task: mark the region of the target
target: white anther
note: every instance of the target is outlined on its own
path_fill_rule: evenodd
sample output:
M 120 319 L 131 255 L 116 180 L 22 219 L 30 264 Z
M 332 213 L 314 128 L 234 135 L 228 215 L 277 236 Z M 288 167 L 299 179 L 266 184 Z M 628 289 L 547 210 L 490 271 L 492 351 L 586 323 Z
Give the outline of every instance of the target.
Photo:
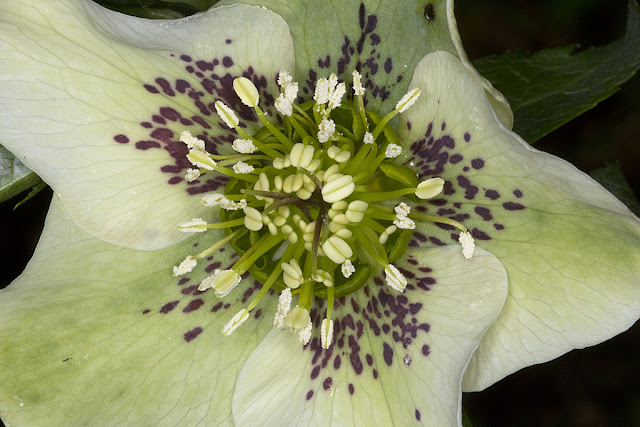
M 291 116 L 293 112 L 293 106 L 292 102 L 288 99 L 286 97 L 283 93 L 276 100 L 274 105 L 275 105 L 276 110 L 285 116 Z
M 359 200 L 350 202 L 345 213 L 347 219 L 351 222 L 360 222 L 364 219 L 364 214 L 368 207 L 368 205 L 366 202 Z
M 373 144 L 374 142 L 374 138 L 371 132 L 366 132 L 364 136 L 363 140 L 365 144 Z
M 232 334 L 238 327 L 248 319 L 249 315 L 248 309 L 242 309 L 232 317 L 232 319 L 223 327 L 222 331 L 223 335 L 228 336 Z
M 313 159 L 310 163 L 306 168 L 308 171 L 313 172 L 314 172 L 321 166 L 322 162 L 320 159 Z
M 281 293 L 279 297 L 278 305 L 276 313 L 274 317 L 274 321 L 273 328 L 279 328 L 284 325 L 284 320 L 288 313 L 289 313 L 290 307 L 292 301 L 292 297 L 290 288 L 285 288 Z
M 293 244 L 297 243 L 298 241 L 298 235 L 294 232 L 292 230 L 292 232 L 288 234 L 287 238 L 290 243 Z
M 379 243 L 383 245 L 387 242 L 389 235 L 382 233 L 379 237 Z
M 293 82 L 293 78 L 288 72 L 284 70 L 280 70 L 278 76 L 277 82 L 280 87 L 283 88 L 287 86 L 289 84 Z
M 245 214 L 244 224 L 246 228 L 253 231 L 257 231 L 261 230 L 264 224 L 263 223 L 262 215 L 257 209 L 250 207 L 245 207 L 243 210 Z
M 190 150 L 194 149 L 200 151 L 205 151 L 205 145 L 204 141 L 198 138 L 193 136 L 190 131 L 187 130 L 180 133 L 180 141 L 186 144 Z
M 336 74 L 334 73 L 332 73 L 329 78 L 328 81 L 329 91 L 330 93 L 334 91 L 335 90 L 338 83 L 338 79 Z
M 328 108 L 332 110 L 340 106 L 342 98 L 346 93 L 346 88 L 345 83 L 339 83 L 331 93 L 329 97 L 329 101 Z
M 322 283 L 326 286 L 329 287 L 333 286 L 333 278 L 332 278 L 330 273 L 320 269 L 319 269 L 312 275 L 312 279 L 317 282 Z
M 338 174 L 339 170 L 339 167 L 336 163 L 325 170 L 321 177 L 320 173 L 315 175 L 319 178 L 317 179 L 319 179 L 325 183 L 329 182 L 332 178 L 332 176 Z
M 233 201 L 228 199 L 224 196 L 219 202 L 220 207 L 225 210 L 232 211 L 243 209 L 247 206 L 247 203 L 245 199 L 242 199 L 238 202 Z
M 185 180 L 188 182 L 192 182 L 199 178 L 201 174 L 199 170 L 197 169 L 188 169 L 186 174 L 185 176 Z
M 284 159 L 284 167 L 286 168 L 291 166 L 290 156 L 288 155 L 286 155 Z
M 328 141 L 332 137 L 335 132 L 335 124 L 333 120 L 329 119 L 323 119 L 318 127 L 319 129 L 317 136 L 320 143 L 324 143 Z
M 354 94 L 357 96 L 363 96 L 365 91 L 365 90 L 361 83 L 362 75 L 356 70 L 355 69 L 352 73 Z
M 210 193 L 204 196 L 203 195 L 201 202 L 204 206 L 209 207 L 213 207 L 219 205 L 220 200 L 226 197 L 219 193 Z
M 233 141 L 232 148 L 237 152 L 243 154 L 250 154 L 256 152 L 257 148 L 251 140 L 247 139 L 236 139 Z
M 407 217 L 403 217 L 397 216 L 393 223 L 396 226 L 401 229 L 415 229 L 415 222 L 409 218 Z
M 203 232 L 207 230 L 207 222 L 199 218 L 193 218 L 192 220 L 180 223 L 178 225 L 179 230 L 183 232 Z
M 355 184 L 353 181 L 353 177 L 349 175 L 334 174 L 331 178 L 331 180 L 324 185 L 321 192 L 324 201 L 328 203 L 336 202 L 344 199 L 352 194 L 355 189 Z
M 229 128 L 234 129 L 240 123 L 234 111 L 229 107 L 221 101 L 216 101 L 215 104 L 216 113 L 223 121 Z
M 351 238 L 353 234 L 349 229 L 345 228 L 341 228 L 335 232 L 335 235 L 343 239 L 344 240 Z
M 259 102 L 259 95 L 258 91 L 256 87 L 252 81 L 245 77 L 241 77 L 234 79 L 233 84 L 234 90 L 242 102 L 247 106 L 252 107 L 256 107 Z
M 402 152 L 402 148 L 399 145 L 391 143 L 387 146 L 385 153 L 385 157 L 388 158 L 395 158 L 399 156 Z
M 329 100 L 330 89 L 328 79 L 322 78 L 317 81 L 313 99 L 315 100 L 317 104 L 321 105 L 327 103 Z
M 279 169 L 279 170 L 284 168 L 284 159 L 280 158 L 275 158 L 272 163 L 272 164 L 275 169 Z
M 385 276 L 387 284 L 396 291 L 403 292 L 407 284 L 407 280 L 397 268 L 393 264 L 388 264 L 385 268 Z
M 406 204 L 407 203 L 401 202 L 396 206 L 395 205 L 394 210 L 398 217 L 405 217 L 409 215 L 410 213 L 410 207 Z
M 322 246 L 324 252 L 334 263 L 338 264 L 342 264 L 345 260 L 353 255 L 353 251 L 346 241 L 335 235 L 333 235 L 324 242 Z
M 343 150 L 334 158 L 335 161 L 339 163 L 343 163 L 347 161 L 350 158 L 351 154 L 349 151 Z
M 205 290 L 209 287 L 213 288 L 217 297 L 222 298 L 231 292 L 241 281 L 241 276 L 234 270 L 223 270 L 215 269 L 214 274 L 203 280 L 198 289 L 201 290 Z
M 282 233 L 288 235 L 293 232 L 293 227 L 292 229 L 291 225 L 286 224 L 282 226 L 281 225 L 281 229 Z M 281 216 L 280 218 L 282 218 Z
M 174 276 L 178 276 L 186 274 L 190 272 L 195 268 L 197 264 L 197 260 L 191 256 L 187 256 L 178 266 L 174 266 L 173 269 Z
M 414 88 L 401 98 L 396 105 L 395 109 L 400 113 L 404 112 L 414 104 L 417 100 L 421 92 L 418 88 Z
M 332 146 L 327 149 L 327 154 L 329 158 L 334 159 L 341 151 L 342 150 L 338 147 L 336 146 Z
M 280 264 L 283 271 L 283 280 L 285 284 L 290 288 L 295 289 L 299 287 L 304 281 L 303 273 L 298 263 L 295 259 L 291 259 L 288 263 L 284 262 Z
M 342 264 L 341 269 L 342 273 L 345 278 L 349 278 L 355 271 L 355 268 L 352 263 L 349 259 L 346 259 Z
M 326 318 L 322 321 L 321 330 L 321 344 L 322 348 L 327 349 L 331 346 L 333 339 L 333 320 Z
M 187 159 L 195 166 L 208 170 L 213 170 L 216 166 L 216 162 L 210 158 L 207 154 L 203 152 L 198 150 L 192 149 L 187 155 Z
M 298 91 L 298 83 L 296 82 L 292 82 L 285 87 L 284 91 L 284 95 L 287 100 L 291 102 L 289 103 L 294 103 L 297 97 Z
M 423 199 L 429 199 L 435 197 L 441 193 L 443 189 L 445 181 L 441 178 L 432 178 L 421 182 L 417 187 L 415 193 L 418 198 Z
M 234 172 L 238 174 L 249 174 L 255 170 L 256 169 L 252 166 L 242 161 L 237 162 L 233 167 Z
M 474 239 L 468 231 L 466 232 L 461 232 L 459 236 L 459 242 L 461 243 L 463 251 L 462 252 L 466 259 L 471 259 L 473 255 L 475 247 Z

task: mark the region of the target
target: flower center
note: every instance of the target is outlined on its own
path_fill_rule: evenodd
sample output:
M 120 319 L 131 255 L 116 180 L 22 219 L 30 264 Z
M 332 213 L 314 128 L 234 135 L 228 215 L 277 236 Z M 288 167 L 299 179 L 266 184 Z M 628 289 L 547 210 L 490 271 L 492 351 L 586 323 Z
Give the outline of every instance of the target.
M 207 152 L 203 142 L 186 131 L 180 137 L 190 150 L 187 157 L 194 167 L 188 170 L 185 180 L 192 181 L 208 171 L 215 171 L 230 176 L 223 193 L 208 193 L 201 201 L 206 206 L 220 208 L 220 222 L 213 223 L 197 218 L 177 225 L 183 232 L 203 232 L 209 229 L 225 229 L 226 237 L 202 253 L 188 257 L 173 270 L 176 276 L 188 273 L 204 258 L 228 242 L 240 256 L 230 270 L 217 270 L 200 284 L 199 291 L 213 289 L 217 297 L 223 298 L 241 282 L 241 276 L 248 272 L 262 284 L 262 289 L 249 305 L 235 315 L 222 330 L 228 336 L 249 317 L 249 313 L 270 289 L 281 293 L 273 327 L 285 326 L 298 334 L 305 345 L 311 337 L 312 325 L 309 313 L 315 298 L 327 299 L 327 315 L 320 326 L 322 346 L 327 349 L 332 343 L 333 325 L 331 318 L 334 300 L 359 290 L 377 270 L 375 263 L 385 270 L 387 284 L 397 292 L 402 292 L 408 281 L 392 263 L 404 255 L 415 228 L 415 220 L 451 224 L 461 230 L 460 239 L 465 257 L 470 258 L 473 252 L 473 240 L 464 226 L 450 219 L 413 212 L 408 204 L 435 197 L 442 191 L 444 179 L 433 178 L 420 182 L 411 167 L 399 164 L 403 155 L 399 138 L 389 123 L 394 116 L 407 110 L 420 96 L 419 89 L 412 89 L 398 102 L 394 110 L 383 117 L 365 108 L 360 73 L 353 71 L 353 100 L 346 99 L 347 87 L 334 74 L 317 82 L 313 100 L 297 104 L 298 85 L 287 72 L 281 71 L 278 80 L 281 92 L 274 105 L 283 118 L 279 124 L 271 123 L 259 106 L 258 90 L 249 79 L 242 77 L 234 80 L 233 89 L 244 104 L 254 109 L 263 126 L 251 136 L 242 128 L 235 112 L 221 101 L 215 103 L 217 115 L 240 136 L 233 143 L 234 155 L 215 155 Z M 297 307 L 290 309 L 293 297 L 297 297 Z

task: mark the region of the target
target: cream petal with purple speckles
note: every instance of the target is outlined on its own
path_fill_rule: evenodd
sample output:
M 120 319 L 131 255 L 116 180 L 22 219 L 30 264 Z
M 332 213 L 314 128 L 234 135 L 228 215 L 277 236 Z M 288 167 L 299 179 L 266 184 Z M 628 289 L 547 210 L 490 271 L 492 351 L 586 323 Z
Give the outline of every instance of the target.
M 497 317 L 507 295 L 507 278 L 503 267 L 493 255 L 481 250 L 470 261 L 465 259 L 455 245 L 444 248 L 416 249 L 399 265 L 409 282 L 403 295 L 390 291 L 380 276 L 357 294 L 349 295 L 334 310 L 334 344 L 328 349 L 322 349 L 317 331 L 308 346 L 302 347 L 296 336 L 281 330 L 273 330 L 246 360 L 239 376 L 233 399 L 233 420 L 238 425 L 249 425 L 256 420 L 265 425 L 327 425 L 338 420 L 340 425 L 411 425 L 418 422 L 428 425 L 454 425 L 460 422 L 460 395 L 462 375 L 483 334 Z M 323 319 L 324 310 L 313 310 L 314 322 Z
M 0 291 L 0 360 L 0 397 L 2 419 L 9 425 L 154 425 L 158 424 L 219 425 L 229 421 L 233 388 L 242 363 L 272 327 L 271 313 L 275 310 L 277 299 L 269 299 L 251 314 L 252 320 L 226 338 L 220 331 L 256 290 L 255 285 L 242 293 L 229 295 L 223 302 L 197 290 L 198 282 L 216 268 L 227 268 L 237 256 L 228 248 L 222 248 L 185 276 L 173 277 L 169 266 L 178 262 L 178 252 L 210 245 L 217 237 L 215 231 L 200 235 L 171 248 L 152 252 L 135 250 L 108 244 L 92 237 L 77 227 L 55 197 L 39 245 L 29 267 L 9 288 Z
M 473 74 L 454 56 L 444 51 L 427 55 L 415 70 L 412 84 L 421 88 L 424 94 L 404 117 L 399 130 L 422 179 L 440 175 L 445 181 L 443 195 L 418 208 L 427 213 L 442 215 L 461 222 L 470 230 L 477 245 L 493 253 L 504 265 L 509 276 L 509 297 L 498 320 L 487 333 L 473 359 L 465 378 L 465 390 L 481 390 L 520 368 L 554 359 L 572 349 L 597 344 L 629 328 L 640 315 L 640 222 L 622 203 L 589 177 L 565 161 L 534 149 L 497 121 L 482 89 L 475 82 Z M 458 241 L 458 233 L 445 224 L 439 224 L 440 230 L 418 224 L 411 245 L 417 246 L 439 245 Z
M 229 154 L 233 135 L 216 117 L 213 102 L 221 99 L 231 104 L 250 128 L 258 118 L 234 96 L 231 86 L 234 77 L 251 77 L 260 91 L 263 106 L 268 111 L 278 93 L 275 77 L 279 70 L 294 68 L 293 43 L 286 22 L 269 10 L 252 6 L 232 5 L 182 20 L 150 21 L 115 13 L 90 2 L 63 0 L 47 3 L 45 12 L 40 13 L 42 1 L 30 1 L 3 2 L 0 7 L 3 30 L 0 34 L 0 56 L 2 63 L 0 142 L 51 185 L 76 223 L 93 236 L 114 244 L 148 250 L 165 247 L 186 238 L 174 226 L 188 215 L 199 217 L 207 210 L 200 205 L 199 194 L 223 186 L 227 179 L 218 175 L 186 183 L 183 178 L 191 166 L 185 157 L 187 148 L 179 139 L 180 132 L 187 130 L 205 141 L 210 152 Z

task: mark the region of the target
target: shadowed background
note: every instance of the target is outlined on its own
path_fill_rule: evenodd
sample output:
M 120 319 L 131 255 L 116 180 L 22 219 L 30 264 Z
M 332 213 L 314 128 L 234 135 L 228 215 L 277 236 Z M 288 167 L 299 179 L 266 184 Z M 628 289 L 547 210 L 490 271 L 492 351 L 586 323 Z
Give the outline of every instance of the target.
M 518 372 L 481 393 L 464 394 L 463 407 L 474 426 L 497 425 L 629 425 L 640 424 L 640 370 L 637 359 L 640 352 L 640 324 L 600 346 L 572 352 L 557 360 Z M 577 43 L 584 47 L 606 44 L 621 37 L 624 31 L 626 0 L 511 0 L 485 0 L 481 2 L 458 0 L 456 10 L 462 40 L 471 60 L 516 49 L 532 51 Z M 535 147 L 564 158 L 587 173 L 606 162 L 618 160 L 636 195 L 640 193 L 640 76 L 636 75 L 620 91 L 591 110 L 537 142 Z M 0 274 L 0 288 L 8 285 L 23 269 L 32 254 L 40 234 L 52 192 L 47 188 L 14 212 L 13 207 L 24 195 L 0 204 L 0 225 L 2 270 Z

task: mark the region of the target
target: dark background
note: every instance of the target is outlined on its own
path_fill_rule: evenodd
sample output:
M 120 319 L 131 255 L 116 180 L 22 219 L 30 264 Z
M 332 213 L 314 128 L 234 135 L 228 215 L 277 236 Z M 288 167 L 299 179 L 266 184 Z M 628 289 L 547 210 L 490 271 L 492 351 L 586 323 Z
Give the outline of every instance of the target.
M 640 323 L 625 333 L 601 345 L 587 349 L 574 351 L 552 362 L 524 369 L 480 393 L 464 394 L 463 406 L 474 426 L 497 425 L 640 425 L 640 366 L 637 359 L 640 349 Z M 485 0 L 481 2 L 458 0 L 456 13 L 463 42 L 471 59 L 518 49 L 533 51 L 545 48 L 578 43 L 583 47 L 605 44 L 623 36 L 627 1 L 585 0 Z M 539 141 L 536 147 L 564 158 L 587 172 L 609 161 L 619 160 L 623 170 L 636 194 L 640 194 L 640 76 L 636 76 L 624 85 L 622 90 L 590 111 Z M 0 257 L 3 261 L 0 276 L 0 287 L 6 286 L 21 272 L 32 254 L 40 234 L 52 192 L 48 188 L 14 212 L 13 207 L 20 197 L 0 205 L 0 233 L 3 243 L 0 248 Z

